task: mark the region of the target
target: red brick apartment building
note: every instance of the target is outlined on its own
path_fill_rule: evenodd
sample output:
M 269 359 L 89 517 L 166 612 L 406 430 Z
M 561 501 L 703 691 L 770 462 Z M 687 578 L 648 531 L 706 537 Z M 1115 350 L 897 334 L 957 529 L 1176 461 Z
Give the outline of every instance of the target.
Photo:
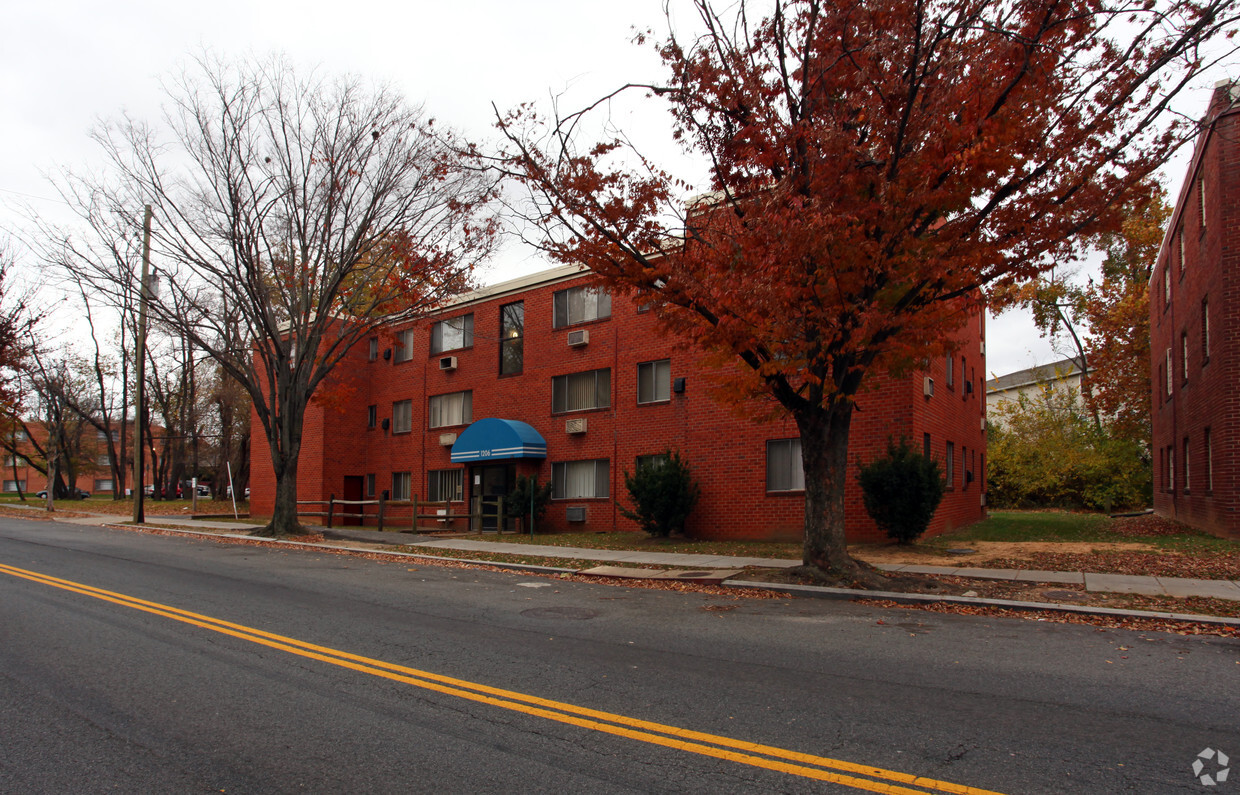
M 792 420 L 747 421 L 710 398 L 719 374 L 703 364 L 703 357 L 661 332 L 653 311 L 591 287 L 590 273 L 569 265 L 465 294 L 430 319 L 399 326 L 357 347 L 333 373 L 327 388 L 350 396 L 344 408 L 312 402 L 306 416 L 298 486 L 300 500 L 371 498 L 386 490 L 391 498 L 458 502 L 462 513 L 473 496 L 505 494 L 517 475 L 536 474 L 540 483 L 553 482 L 553 498 L 539 531 L 637 529 L 617 511 L 616 500 L 628 502 L 623 479 L 645 457 L 676 449 L 701 485 L 701 497 L 686 529 L 692 536 L 718 538 L 800 538 L 803 525 L 804 497 L 798 433 Z M 928 372 L 898 380 L 879 378 L 860 397 L 852 428 L 851 458 L 867 461 L 884 451 L 889 435 L 909 437 L 941 460 L 951 486 L 930 528 L 933 533 L 977 521 L 985 515 L 984 320 L 971 318 L 954 356 L 936 362 Z M 252 513 L 270 514 L 276 486 L 268 453 L 257 446 L 252 457 Z M 855 541 L 881 537 L 864 510 L 856 477 L 848 478 L 848 534 Z
M 1240 240 L 1240 211 L 1235 200 L 1240 181 L 1240 84 L 1229 81 L 1217 84 L 1151 278 L 1152 425 L 1154 457 L 1154 507 L 1157 514 L 1224 536 L 1240 537 L 1240 370 Z

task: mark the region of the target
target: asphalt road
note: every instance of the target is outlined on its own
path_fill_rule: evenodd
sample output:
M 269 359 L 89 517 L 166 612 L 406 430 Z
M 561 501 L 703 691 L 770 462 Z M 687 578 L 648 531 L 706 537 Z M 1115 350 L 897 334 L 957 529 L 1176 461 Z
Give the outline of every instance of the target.
M 952 616 L 817 600 L 745 600 L 558 581 L 545 578 L 228 544 L 0 518 L 0 792 L 713 792 L 947 792 L 953 784 L 1003 792 L 1240 792 L 1240 776 L 1207 788 L 1193 775 L 1192 762 L 1205 748 L 1220 749 L 1240 762 L 1240 641 L 1118 631 L 1044 622 Z M 1202 772 L 1217 773 L 1217 757 Z

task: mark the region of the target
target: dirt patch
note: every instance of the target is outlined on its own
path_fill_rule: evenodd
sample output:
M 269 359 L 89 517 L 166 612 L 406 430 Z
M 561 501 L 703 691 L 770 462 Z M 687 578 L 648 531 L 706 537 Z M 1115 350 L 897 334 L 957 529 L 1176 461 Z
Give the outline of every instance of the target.
M 977 541 L 968 543 L 966 548 L 975 551 L 970 554 L 951 554 L 940 548 L 916 545 L 875 544 L 853 545 L 849 547 L 850 553 L 856 558 L 872 564 L 905 564 L 951 566 L 974 568 L 1000 560 L 1034 560 L 1037 556 L 1053 553 L 1080 555 L 1113 552 L 1149 552 L 1156 549 L 1150 544 L 1138 542 L 1002 542 Z

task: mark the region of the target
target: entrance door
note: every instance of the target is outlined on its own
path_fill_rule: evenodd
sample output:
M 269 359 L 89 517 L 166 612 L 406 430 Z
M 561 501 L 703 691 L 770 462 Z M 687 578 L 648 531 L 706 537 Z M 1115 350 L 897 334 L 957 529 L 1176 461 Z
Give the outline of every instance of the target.
M 473 474 L 478 480 L 475 490 L 475 496 L 481 496 L 482 528 L 484 532 L 494 532 L 500 529 L 498 510 L 498 498 L 505 497 L 509 494 L 515 484 L 515 466 L 510 464 L 474 467 Z
M 344 479 L 342 499 L 346 501 L 359 501 L 363 499 L 364 478 L 360 476 L 345 476 Z M 357 505 L 343 505 L 341 509 L 341 524 L 347 526 L 358 526 L 362 524 L 362 513 L 365 506 Z

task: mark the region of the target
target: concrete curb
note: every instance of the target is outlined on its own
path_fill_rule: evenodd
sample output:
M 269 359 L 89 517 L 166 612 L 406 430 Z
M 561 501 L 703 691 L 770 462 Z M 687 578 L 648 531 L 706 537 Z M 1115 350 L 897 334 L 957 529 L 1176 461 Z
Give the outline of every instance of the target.
M 1122 618 L 1166 620 L 1240 628 L 1240 618 L 1119 609 L 946 595 L 917 594 L 737 580 L 721 582 L 722 587 L 752 589 L 783 592 L 807 598 L 854 600 L 859 599 L 880 599 L 909 604 L 946 603 L 1011 609 L 1033 612 L 1054 612 Z M 508 571 L 553 574 L 577 574 L 578 570 L 532 564 L 506 563 L 342 546 L 334 546 L 226 533 L 210 533 L 178 527 L 108 523 L 99 526 L 123 530 L 150 529 L 207 539 L 230 539 L 253 543 L 277 544 L 307 550 L 393 556 L 415 560 L 441 561 L 490 567 Z
M 722 584 L 727 587 L 748 588 L 791 593 L 802 597 L 828 599 L 881 599 L 911 604 L 945 603 L 1004 608 L 1034 612 L 1058 612 L 1121 618 L 1138 618 L 1202 623 L 1240 628 L 1240 618 L 1095 607 L 1054 603 L 1030 602 L 949 595 L 917 594 L 763 582 L 735 580 L 728 580 Z

